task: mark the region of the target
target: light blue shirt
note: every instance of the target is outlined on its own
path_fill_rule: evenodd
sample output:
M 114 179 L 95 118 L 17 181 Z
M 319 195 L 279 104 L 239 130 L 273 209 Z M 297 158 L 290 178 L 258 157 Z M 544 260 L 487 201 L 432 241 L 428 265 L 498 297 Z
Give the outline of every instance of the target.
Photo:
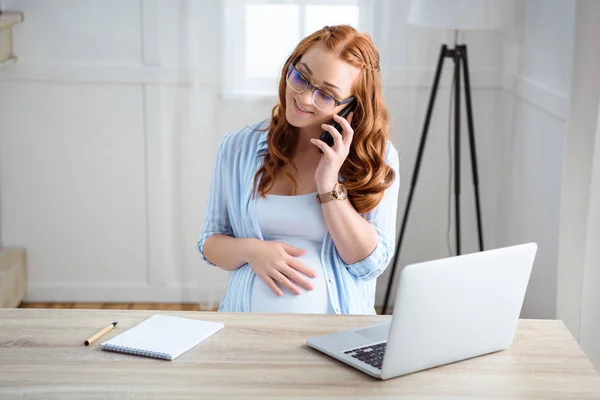
M 209 195 L 205 209 L 204 223 L 197 245 L 201 258 L 210 265 L 216 265 L 205 258 L 203 246 L 207 238 L 215 234 L 223 234 L 238 238 L 253 238 L 264 240 L 256 219 L 256 199 L 253 194 L 255 172 L 262 166 L 263 157 L 267 149 L 267 134 L 268 120 L 228 133 L 219 144 L 213 168 Z M 335 314 L 375 314 L 374 306 L 376 285 L 376 278 L 381 275 L 391 261 L 395 248 L 397 205 L 399 188 L 399 163 L 397 150 L 388 140 L 385 158 L 386 163 L 394 169 L 396 176 L 394 182 L 386 191 L 380 203 L 371 211 L 361 214 L 376 230 L 379 236 L 375 250 L 364 259 L 352 264 L 346 264 L 339 255 L 329 232 L 325 235 L 321 252 L 321 259 L 331 301 Z M 232 312 L 250 312 L 252 287 L 256 275 L 247 263 L 239 268 L 230 272 L 228 288 L 220 304 L 219 311 Z

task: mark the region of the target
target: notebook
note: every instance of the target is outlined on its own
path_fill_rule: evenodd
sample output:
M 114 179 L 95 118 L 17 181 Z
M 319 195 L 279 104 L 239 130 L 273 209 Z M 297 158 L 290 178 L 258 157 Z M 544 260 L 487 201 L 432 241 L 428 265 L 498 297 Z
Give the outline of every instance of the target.
M 208 338 L 223 328 L 223 323 L 213 322 L 156 314 L 130 329 L 101 344 L 103 350 L 130 354 L 167 360 L 171 361 Z

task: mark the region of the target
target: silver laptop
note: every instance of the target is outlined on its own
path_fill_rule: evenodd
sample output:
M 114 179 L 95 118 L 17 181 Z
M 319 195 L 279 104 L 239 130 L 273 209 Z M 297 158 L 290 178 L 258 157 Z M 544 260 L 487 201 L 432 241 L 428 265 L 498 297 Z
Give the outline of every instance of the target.
M 512 344 L 537 249 L 535 242 L 409 265 L 402 269 L 391 322 L 310 338 L 307 345 L 379 379 L 387 379 L 506 349 Z

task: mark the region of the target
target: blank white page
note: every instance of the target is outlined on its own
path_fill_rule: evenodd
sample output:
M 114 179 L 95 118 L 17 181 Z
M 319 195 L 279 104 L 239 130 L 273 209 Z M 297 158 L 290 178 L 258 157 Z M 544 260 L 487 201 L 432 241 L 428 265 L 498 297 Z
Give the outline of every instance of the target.
M 197 320 L 157 314 L 102 344 L 103 350 L 120 352 L 169 360 L 173 360 L 214 334 L 225 326 L 221 323 Z

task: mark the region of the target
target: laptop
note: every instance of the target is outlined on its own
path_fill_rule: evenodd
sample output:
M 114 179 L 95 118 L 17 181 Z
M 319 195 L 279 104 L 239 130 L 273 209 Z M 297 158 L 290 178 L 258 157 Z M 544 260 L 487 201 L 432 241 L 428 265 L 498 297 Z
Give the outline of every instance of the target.
M 483 355 L 507 349 L 512 344 L 537 249 L 537 243 L 528 243 L 409 265 L 401 270 L 391 322 L 309 338 L 306 343 L 313 348 L 376 378 L 384 380 Z

